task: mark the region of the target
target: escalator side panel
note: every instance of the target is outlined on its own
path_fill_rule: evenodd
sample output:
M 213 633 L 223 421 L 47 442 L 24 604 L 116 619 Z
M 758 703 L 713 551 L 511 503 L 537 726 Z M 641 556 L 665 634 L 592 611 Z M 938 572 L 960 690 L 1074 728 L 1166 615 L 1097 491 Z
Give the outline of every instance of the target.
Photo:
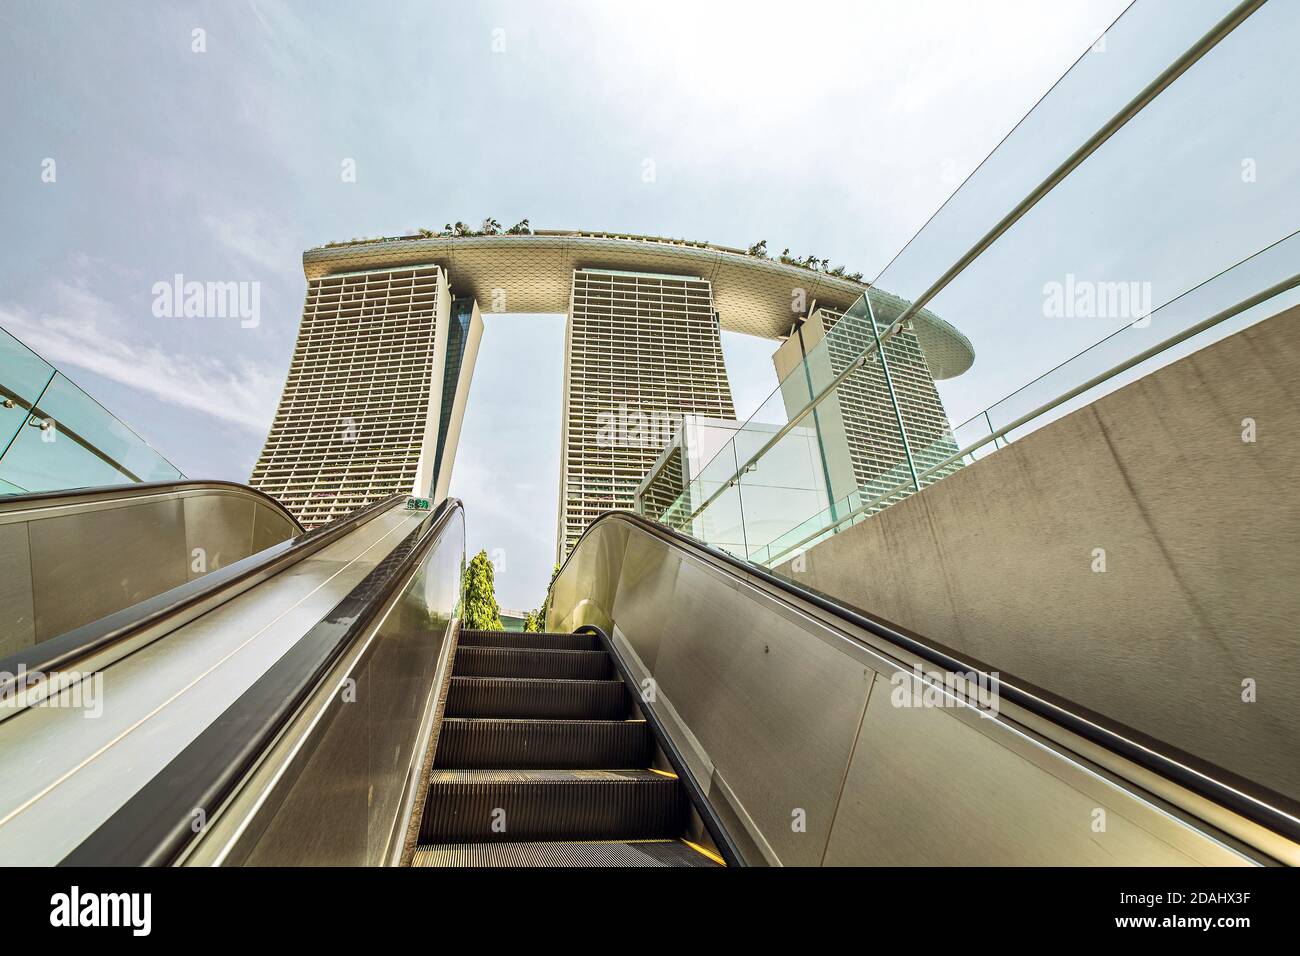
M 746 863 L 791 865 L 866 864 L 904 859 L 913 864 L 985 863 L 1146 865 L 1156 863 L 1227 865 L 1300 860 L 1300 845 L 1239 815 L 1235 805 L 1211 803 L 1176 777 L 1170 780 L 1030 710 L 1001 683 L 986 701 L 930 691 L 914 675 L 935 673 L 936 663 L 920 654 L 914 637 L 893 638 L 887 628 L 858 621 L 748 567 L 632 515 L 610 513 L 590 525 L 554 582 L 547 626 L 551 631 L 592 625 L 606 631 L 636 685 L 653 686 L 668 737 L 709 788 L 709 801 L 744 848 Z M 966 813 L 961 800 L 930 799 L 929 773 L 937 768 L 972 802 Z M 1094 830 L 1095 810 L 1104 810 L 1108 826 Z
M 183 482 L 160 486 L 134 486 L 40 495 L 0 497 L 0 566 L 5 568 L 5 586 L 0 589 L 1 659 L 232 564 L 302 532 L 300 525 L 272 499 L 251 489 L 229 483 Z
M 270 578 L 96 674 L 103 708 L 100 718 L 87 721 L 84 709 L 34 706 L 0 722 L 0 752 L 7 765 L 27 767 L 25 773 L 0 776 L 0 862 L 55 863 L 129 801 L 165 767 L 382 560 L 415 518 L 398 510 L 375 518 L 294 565 L 292 572 Z

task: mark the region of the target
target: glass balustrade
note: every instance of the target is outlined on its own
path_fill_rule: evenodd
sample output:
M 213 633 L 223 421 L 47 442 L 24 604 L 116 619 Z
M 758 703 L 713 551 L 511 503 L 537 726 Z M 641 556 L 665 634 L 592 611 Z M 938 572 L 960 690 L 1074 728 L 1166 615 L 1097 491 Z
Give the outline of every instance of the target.
M 80 487 L 180 479 L 181 472 L 80 388 L 4 330 L 0 331 L 0 494 L 18 494 Z
M 818 310 L 777 354 L 780 384 L 657 518 L 710 544 L 769 566 L 917 492 L 1042 426 L 1176 359 L 1296 303 L 1300 259 L 1300 192 L 1294 189 L 1294 157 L 1300 154 L 1300 59 L 1290 54 L 1300 43 L 1300 21 L 1283 4 L 1266 4 L 1175 78 L 1006 229 L 995 229 L 1007 214 L 1236 6 L 1224 0 L 1145 0 L 1133 5 L 1048 93 L 843 314 Z M 936 281 L 993 232 L 998 234 L 944 284 Z

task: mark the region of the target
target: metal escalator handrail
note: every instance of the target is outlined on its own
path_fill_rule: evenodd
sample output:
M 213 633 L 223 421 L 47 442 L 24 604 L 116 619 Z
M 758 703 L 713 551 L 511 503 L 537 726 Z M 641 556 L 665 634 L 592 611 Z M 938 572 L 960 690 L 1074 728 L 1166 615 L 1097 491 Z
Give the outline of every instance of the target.
M 409 497 L 396 494 L 357 511 L 341 519 L 300 534 L 219 569 L 45 641 L 41 641 L 0 660 L 0 701 L 15 699 L 19 694 L 31 695 L 51 673 L 78 670 L 78 663 L 229 590 L 239 591 L 250 579 L 275 574 L 335 541 Z M 235 482 L 198 482 L 160 483 L 155 489 L 216 486 L 243 490 L 272 501 L 269 496 Z M 111 492 L 113 488 L 92 488 L 75 491 L 72 496 L 89 496 Z M 21 497 L 28 500 L 63 496 L 68 493 L 47 493 Z M 128 489 L 132 498 L 142 486 L 136 484 Z
M 220 479 L 186 479 L 170 481 L 138 482 L 121 485 L 91 486 L 0 496 L 0 515 L 13 511 L 25 510 L 26 506 L 52 503 L 60 499 L 69 499 L 102 497 L 106 500 L 127 500 L 172 491 L 202 490 L 208 488 L 236 491 L 259 499 L 291 524 L 300 534 L 306 532 L 296 517 L 279 501 L 265 492 L 247 485 Z
M 728 867 L 742 867 L 747 865 L 737 845 L 707 796 L 705 791 L 666 728 L 656 708 L 641 693 L 634 676 L 606 631 L 595 625 L 588 624 L 578 627 L 575 633 L 590 633 L 595 635 L 612 660 L 629 693 L 633 694 L 658 744 L 676 773 L 691 802 Z
M 1236 773 L 1008 673 L 996 671 L 1000 696 L 1025 710 L 1127 760 L 1292 841 L 1300 844 L 1300 805 L 1290 797 L 1260 785 Z M 626 521 L 664 541 L 698 553 L 712 563 L 754 579 L 878 637 L 952 674 L 973 672 L 986 677 L 995 671 L 986 663 L 816 591 L 805 588 L 766 569 L 632 512 L 609 510 L 590 522 L 555 576 L 557 582 L 587 536 L 597 524 L 608 521 Z M 863 643 L 847 631 L 845 636 Z
M 63 866 L 153 866 L 177 864 L 205 827 L 194 827 L 197 812 L 203 814 L 203 823 L 209 823 L 350 648 L 367 633 L 381 609 L 418 568 L 454 514 L 464 511 L 460 499 L 447 498 L 428 515 L 354 588 L 174 758 L 59 864 Z

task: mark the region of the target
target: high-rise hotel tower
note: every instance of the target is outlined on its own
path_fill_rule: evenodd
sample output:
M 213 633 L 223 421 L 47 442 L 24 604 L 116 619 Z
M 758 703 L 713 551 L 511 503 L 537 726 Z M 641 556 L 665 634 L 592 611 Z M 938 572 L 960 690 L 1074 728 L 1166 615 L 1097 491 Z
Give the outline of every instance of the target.
M 406 268 L 366 270 L 310 278 L 298 337 L 282 397 L 261 455 L 249 483 L 277 498 L 308 528 L 336 519 L 368 503 L 399 493 L 439 499 L 446 494 L 483 321 L 474 300 L 454 300 L 444 269 L 432 264 Z
M 605 510 L 633 510 L 636 488 L 687 413 L 734 419 L 734 407 L 722 354 L 719 322 L 709 282 L 698 277 L 589 269 L 575 269 L 566 331 L 564 402 L 558 545 L 558 560 L 566 556 L 589 523 Z
M 250 483 L 277 497 L 309 527 L 396 493 L 442 498 L 447 492 L 485 312 L 567 313 L 557 556 L 562 560 L 593 518 L 610 509 L 632 509 L 638 485 L 672 438 L 684 414 L 722 422 L 736 417 L 721 350 L 722 328 L 784 342 L 807 320 L 807 302 L 827 326 L 859 300 L 866 286 L 856 280 L 705 243 L 603 233 L 551 231 L 508 235 L 423 235 L 332 244 L 303 253 L 307 292 L 298 339 L 281 402 Z M 932 378 L 960 375 L 974 361 L 970 343 L 947 323 L 922 310 L 908 334 L 922 393 Z M 860 452 L 844 473 L 848 482 L 873 475 Z
M 911 480 L 910 458 L 918 474 L 948 459 L 957 449 L 946 412 L 915 330 L 906 325 L 876 351 L 872 350 L 894 316 L 877 316 L 862 303 L 845 312 L 816 306 L 772 356 L 787 414 L 796 415 L 809 401 L 810 381 L 814 390 L 844 376 L 834 390 L 804 421 L 815 434 L 829 508 L 855 507 L 888 495 Z M 865 352 L 871 356 L 859 368 L 851 369 L 854 360 Z M 940 475 L 961 467 L 956 463 Z

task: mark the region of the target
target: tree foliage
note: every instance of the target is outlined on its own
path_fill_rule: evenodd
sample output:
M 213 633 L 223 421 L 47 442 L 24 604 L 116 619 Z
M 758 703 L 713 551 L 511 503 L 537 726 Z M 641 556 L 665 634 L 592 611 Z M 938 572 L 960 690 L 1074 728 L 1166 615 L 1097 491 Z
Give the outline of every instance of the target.
M 463 626 L 468 629 L 503 630 L 499 606 L 495 597 L 494 580 L 494 568 L 485 550 L 481 550 L 471 561 L 467 570 L 463 617 Z
M 546 627 L 546 621 L 550 606 L 551 598 L 551 591 L 561 566 L 557 563 L 554 567 L 545 597 L 539 610 L 526 612 L 524 627 L 525 631 L 545 632 Z

